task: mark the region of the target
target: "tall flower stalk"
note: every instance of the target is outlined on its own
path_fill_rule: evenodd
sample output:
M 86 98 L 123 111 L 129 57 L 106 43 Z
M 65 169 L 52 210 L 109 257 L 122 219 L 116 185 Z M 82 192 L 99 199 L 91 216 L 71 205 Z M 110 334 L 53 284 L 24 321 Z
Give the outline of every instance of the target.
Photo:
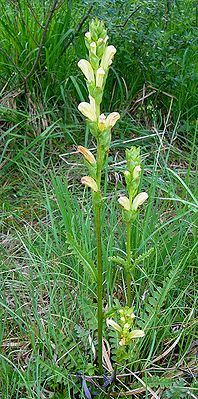
M 136 218 L 138 213 L 138 208 L 147 200 L 148 196 L 147 192 L 142 192 L 136 195 L 139 188 L 141 171 L 141 165 L 140 148 L 132 147 L 126 150 L 126 159 L 127 167 L 124 173 L 126 185 L 126 189 L 128 196 L 124 196 L 120 197 L 118 201 L 122 207 L 123 211 L 123 220 L 126 226 L 126 253 L 125 274 L 127 297 L 127 306 L 130 307 L 131 305 L 131 274 L 134 281 L 134 272 L 132 262 L 131 260 L 132 256 L 131 239 L 132 229 L 132 225 Z
M 83 156 L 90 175 L 81 177 L 81 183 L 90 188 L 91 187 L 94 212 L 95 216 L 95 228 L 97 251 L 97 287 L 98 309 L 98 363 L 99 373 L 102 374 L 102 346 L 103 324 L 103 310 L 102 306 L 103 292 L 103 277 L 101 225 L 101 214 L 102 200 L 101 179 L 102 173 L 111 141 L 111 130 L 120 117 L 119 113 L 114 112 L 107 116 L 100 111 L 100 108 L 103 96 L 104 88 L 110 66 L 116 51 L 115 47 L 108 44 L 108 36 L 103 22 L 97 19 L 91 21 L 88 32 L 85 35 L 85 43 L 88 50 L 88 60 L 83 59 L 78 62 L 78 65 L 85 77 L 89 95 L 89 102 L 83 102 L 79 104 L 78 109 L 86 117 L 86 122 L 89 127 L 91 132 L 97 143 L 97 150 L 96 159 L 88 149 L 81 146 L 78 147 L 78 150 Z

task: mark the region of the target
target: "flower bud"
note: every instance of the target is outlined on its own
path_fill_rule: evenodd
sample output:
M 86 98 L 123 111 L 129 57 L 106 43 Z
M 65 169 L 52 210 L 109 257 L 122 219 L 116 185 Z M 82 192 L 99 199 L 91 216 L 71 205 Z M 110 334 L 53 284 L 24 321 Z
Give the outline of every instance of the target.
M 108 319 L 106 320 L 107 326 L 109 326 L 113 327 L 116 331 L 121 332 L 122 330 L 121 326 L 117 325 L 119 324 L 117 323 L 112 319 Z
M 81 70 L 85 76 L 89 83 L 90 82 L 94 82 L 95 78 L 94 77 L 94 72 L 91 65 L 87 60 L 83 59 L 82 59 L 78 62 L 78 66 Z
M 100 67 L 97 71 L 96 74 L 96 87 L 102 88 L 103 84 L 103 80 L 105 73 L 104 69 Z
M 130 202 L 128 198 L 129 197 L 123 196 L 119 198 L 118 201 L 121 206 L 127 211 L 130 211 Z
M 91 164 L 96 164 L 96 160 L 92 153 L 86 148 L 82 146 L 78 146 L 77 149 L 77 151 L 81 153 L 87 161 Z
M 92 54 L 96 55 L 96 43 L 94 42 L 93 41 L 90 45 L 90 50 Z
M 90 188 L 95 192 L 98 192 L 99 191 L 98 188 L 96 181 L 91 177 L 89 176 L 83 176 L 81 179 L 81 183 Z
M 133 179 L 135 180 L 139 178 L 140 177 L 141 167 L 140 165 L 139 165 L 135 167 L 133 173 Z
M 145 334 L 143 330 L 134 330 L 130 332 L 130 339 L 138 338 L 146 336 L 145 335 Z
M 85 33 L 85 37 L 88 42 L 91 42 L 91 33 L 89 31 Z

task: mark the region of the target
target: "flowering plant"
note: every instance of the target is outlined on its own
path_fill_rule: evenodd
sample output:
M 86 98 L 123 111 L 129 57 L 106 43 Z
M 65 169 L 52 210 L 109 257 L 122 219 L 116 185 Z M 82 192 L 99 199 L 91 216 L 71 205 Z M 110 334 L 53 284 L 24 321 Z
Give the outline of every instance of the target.
M 86 122 L 92 134 L 96 141 L 97 153 L 95 158 L 90 150 L 80 145 L 76 149 L 83 155 L 89 174 L 81 178 L 81 183 L 91 189 L 95 218 L 95 228 L 97 252 L 97 306 L 98 312 L 97 316 L 98 322 L 98 363 L 99 373 L 102 374 L 102 348 L 103 326 L 103 310 L 102 306 L 103 294 L 102 240 L 101 211 L 102 200 L 101 181 L 102 172 L 107 156 L 111 141 L 111 131 L 120 117 L 119 112 L 113 112 L 108 115 L 101 113 L 100 108 L 103 96 L 106 79 L 116 51 L 115 47 L 108 44 L 108 36 L 103 22 L 97 19 L 91 21 L 89 30 L 85 35 L 85 43 L 88 50 L 88 60 L 82 59 L 77 63 L 85 78 L 88 91 L 89 102 L 82 102 L 77 106 L 80 112 L 86 118 Z M 137 194 L 140 182 L 141 167 L 140 152 L 139 148 L 134 147 L 126 151 L 127 170 L 124 173 L 126 183 L 126 187 L 128 196 L 121 196 L 118 201 L 122 208 L 123 220 L 127 227 L 127 259 L 124 263 L 125 267 L 127 291 L 127 307 L 120 310 L 120 320 L 119 324 L 112 319 L 107 319 L 107 325 L 114 328 L 119 333 L 119 345 L 125 347 L 129 344 L 130 340 L 136 338 L 144 336 L 144 332 L 140 330 L 130 330 L 134 321 L 134 315 L 131 305 L 131 276 L 130 272 L 131 258 L 131 225 L 137 216 L 140 205 L 148 198 L 148 194 L 144 192 Z

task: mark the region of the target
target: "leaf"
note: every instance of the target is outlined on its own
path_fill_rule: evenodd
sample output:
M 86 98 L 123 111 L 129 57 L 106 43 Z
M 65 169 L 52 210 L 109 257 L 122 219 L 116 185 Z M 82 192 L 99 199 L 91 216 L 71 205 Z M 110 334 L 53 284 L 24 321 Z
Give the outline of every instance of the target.
M 69 245 L 69 247 L 72 252 L 79 260 L 86 270 L 93 281 L 97 281 L 97 276 L 96 267 L 92 259 L 88 257 L 88 256 L 72 236 L 72 235 L 68 233 L 67 236 L 67 241 Z

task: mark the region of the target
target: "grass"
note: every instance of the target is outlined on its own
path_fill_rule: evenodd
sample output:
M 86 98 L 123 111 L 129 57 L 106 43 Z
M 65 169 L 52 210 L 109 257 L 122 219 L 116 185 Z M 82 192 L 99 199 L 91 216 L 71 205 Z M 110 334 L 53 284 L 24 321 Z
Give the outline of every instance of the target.
M 1 195 L 1 212 L 0 331 L 1 348 L 0 357 L 0 395 L 2 399 L 71 398 L 84 398 L 87 386 L 97 391 L 94 363 L 97 348 L 96 287 L 91 270 L 96 255 L 90 195 L 80 186 L 81 160 L 72 154 L 76 144 L 94 147 L 76 108 L 78 102 L 86 98 L 86 90 L 77 72 L 76 61 L 86 53 L 82 43 L 87 21 L 78 32 L 79 24 L 91 4 L 75 1 L 60 5 L 50 23 L 37 67 L 24 88 L 23 81 L 33 65 L 43 31 L 41 26 L 49 14 L 49 8 L 35 0 L 32 7 L 28 1 L 2 3 L 0 29 L 2 39 L 1 48 L 1 154 L 0 165 L 2 178 Z M 197 90 L 196 36 L 197 32 L 196 8 L 192 2 L 166 2 L 170 8 L 160 7 L 154 2 L 137 1 L 139 8 L 123 27 L 132 9 L 130 2 L 105 1 L 95 5 L 90 15 L 100 14 L 108 24 L 111 38 L 118 49 L 116 61 L 109 75 L 109 81 L 105 96 L 106 109 L 117 110 L 122 114 L 119 127 L 115 128 L 109 157 L 110 172 L 104 176 L 106 202 L 103 210 L 104 230 L 103 240 L 105 309 L 110 308 L 118 301 L 125 303 L 126 296 L 122 268 L 116 265 L 110 258 L 125 251 L 125 236 L 117 203 L 118 195 L 123 192 L 122 174 L 124 149 L 134 144 L 142 147 L 144 166 L 142 188 L 149 193 L 149 203 L 134 227 L 133 250 L 136 257 L 143 256 L 136 268 L 137 314 L 138 327 L 146 330 L 145 338 L 137 344 L 127 360 L 125 369 L 119 368 L 119 374 L 131 373 L 126 385 L 123 376 L 119 385 L 120 397 L 127 397 L 125 392 L 136 390 L 136 397 L 152 397 L 151 390 L 161 398 L 194 398 L 197 394 L 196 376 L 197 284 Z M 115 355 L 117 335 L 106 328 L 105 337 L 111 346 L 111 363 Z M 81 251 L 81 262 L 75 255 Z M 107 366 L 107 377 L 111 374 Z M 154 91 L 152 95 L 139 100 Z
M 2 216 L 1 317 L 2 321 L 1 330 L 2 343 L 1 362 L 2 375 L 1 392 L 2 398 L 47 397 L 51 391 L 55 397 L 73 397 L 75 391 L 79 391 L 80 383 L 76 375 L 78 371 L 90 376 L 94 372 L 92 364 L 93 358 L 89 337 L 96 347 L 94 332 L 97 328 L 96 311 L 96 285 L 88 272 L 75 257 L 75 245 L 68 244 L 67 232 L 71 233 L 90 258 L 95 259 L 95 245 L 92 229 L 90 201 L 89 196 L 81 194 L 77 177 L 78 167 L 69 167 L 61 162 L 43 174 L 39 181 L 37 172 L 33 169 L 30 177 L 18 164 L 18 182 L 13 179 L 13 174 L 7 177 L 7 190 L 17 193 L 13 197 L 7 196 L 7 204 L 4 197 L 4 212 Z M 145 340 L 137 345 L 136 350 L 128 361 L 127 368 L 136 372 L 141 372 L 142 378 L 153 389 L 167 378 L 170 388 L 175 380 L 179 381 L 177 376 L 178 368 L 182 367 L 183 387 L 187 387 L 193 393 L 193 377 L 194 359 L 190 349 L 195 336 L 196 326 L 196 249 L 197 245 L 195 228 L 196 214 L 193 207 L 188 203 L 194 203 L 190 189 L 194 186 L 194 155 L 192 154 L 192 170 L 185 183 L 186 167 L 179 165 L 171 172 L 167 165 L 170 161 L 164 158 L 164 153 L 160 152 L 160 166 L 155 167 L 156 151 L 159 143 L 153 139 L 152 144 L 145 146 L 147 159 L 142 186 L 146 188 L 150 194 L 150 201 L 145 215 L 138 221 L 134 235 L 134 252 L 139 255 L 152 248 L 152 252 L 138 266 L 136 270 L 139 316 L 139 326 L 144 326 L 146 333 Z M 106 192 L 107 201 L 105 210 L 113 227 L 114 236 L 109 234 L 109 226 L 105 225 L 103 241 L 105 252 L 105 285 L 106 299 L 105 306 L 112 306 L 117 297 L 122 303 L 126 294 L 122 282 L 122 270 L 107 259 L 117 253 L 117 248 L 124 248 L 124 235 L 116 204 L 119 191 L 123 189 L 120 179 L 115 183 L 115 176 L 120 174 L 121 166 L 115 166 L 113 161 L 108 183 L 113 189 L 113 194 Z M 106 330 L 106 338 L 110 340 L 112 357 L 114 352 L 115 338 Z M 189 385 L 185 372 L 186 367 L 191 370 L 192 381 Z M 167 356 L 163 354 L 176 342 L 175 346 Z M 141 387 L 134 380 L 131 389 Z M 158 356 L 162 356 L 161 361 L 155 361 Z M 171 377 L 166 369 L 171 368 Z M 64 175 L 68 175 L 68 185 Z M 31 167 L 37 168 L 36 162 Z M 76 199 L 82 195 L 83 200 Z M 162 200 L 163 197 L 172 199 Z M 179 196 L 184 202 L 179 201 Z

